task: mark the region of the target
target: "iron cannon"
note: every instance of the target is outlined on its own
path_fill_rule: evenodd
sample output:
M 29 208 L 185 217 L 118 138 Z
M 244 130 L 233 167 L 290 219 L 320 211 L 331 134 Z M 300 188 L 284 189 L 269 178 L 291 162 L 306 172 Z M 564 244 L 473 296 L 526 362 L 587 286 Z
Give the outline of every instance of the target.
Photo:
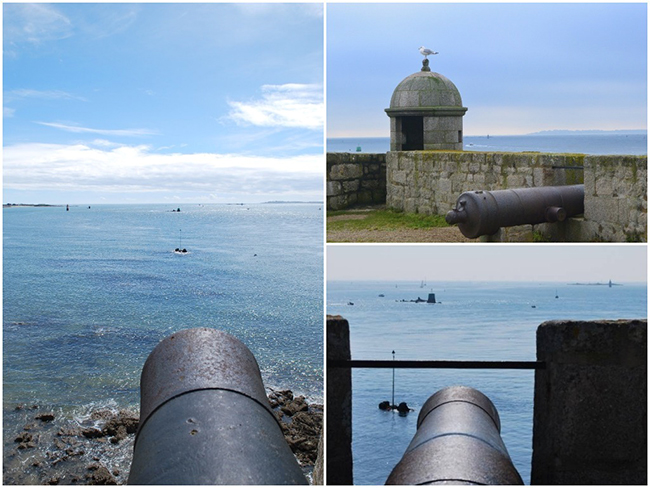
M 140 421 L 135 441 L 133 459 L 128 480 L 128 484 L 156 484 L 193 485 L 201 484 L 254 485 L 308 484 L 298 463 L 285 440 L 280 426 L 269 404 L 255 357 L 245 345 L 235 338 L 221 331 L 207 328 L 185 329 L 168 337 L 157 345 L 146 360 L 141 377 L 141 400 Z
M 567 185 L 513 189 L 490 191 L 472 191 L 461 194 L 457 200 L 456 207 L 447 213 L 446 220 L 448 224 L 457 224 L 463 235 L 469 238 L 475 238 L 485 235 L 491 235 L 497 232 L 499 228 L 525 224 L 534 224 L 563 221 L 567 218 L 582 214 L 584 210 L 584 185 Z
M 480 392 L 469 387 L 455 386 L 440 390 L 427 400 L 420 411 L 417 422 L 417 430 L 403 457 L 393 470 L 386 481 L 386 485 L 449 484 L 488 484 L 493 485 L 524 484 L 511 460 L 500 435 L 500 421 L 498 413 L 492 402 Z

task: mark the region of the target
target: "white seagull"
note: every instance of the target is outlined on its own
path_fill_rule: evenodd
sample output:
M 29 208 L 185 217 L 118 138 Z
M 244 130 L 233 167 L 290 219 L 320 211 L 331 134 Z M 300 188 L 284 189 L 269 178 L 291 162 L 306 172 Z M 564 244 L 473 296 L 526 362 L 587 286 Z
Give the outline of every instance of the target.
M 429 59 L 426 57 L 429 55 L 435 55 L 439 53 L 437 52 L 435 52 L 429 49 L 424 47 L 425 46 L 420 46 L 419 51 L 425 58 L 425 59 Z

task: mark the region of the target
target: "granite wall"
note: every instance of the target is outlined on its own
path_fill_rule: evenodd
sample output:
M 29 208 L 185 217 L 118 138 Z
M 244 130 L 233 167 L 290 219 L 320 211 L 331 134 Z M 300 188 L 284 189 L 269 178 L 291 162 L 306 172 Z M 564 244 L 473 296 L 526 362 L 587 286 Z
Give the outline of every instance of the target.
M 546 369 L 536 371 L 533 432 L 533 450 L 531 484 L 556 485 L 615 484 L 620 485 L 647 484 L 647 320 L 620 320 L 587 322 L 555 321 L 542 323 L 537 329 L 537 361 L 546 361 Z
M 360 204 L 380 204 L 385 202 L 387 207 L 403 212 L 444 215 L 455 206 L 458 196 L 465 191 L 579 184 L 585 184 L 585 212 L 583 217 L 573 218 L 558 224 L 542 224 L 503 229 L 498 234 L 483 240 L 510 241 L 531 241 L 534 236 L 543 240 L 578 242 L 647 242 L 647 156 L 588 156 L 576 154 L 550 154 L 533 152 L 511 153 L 454 151 L 398 151 L 385 154 L 328 153 L 328 210 L 343 209 Z
M 327 210 L 339 210 L 362 205 L 380 205 L 386 203 L 386 154 L 344 153 L 327 153 Z

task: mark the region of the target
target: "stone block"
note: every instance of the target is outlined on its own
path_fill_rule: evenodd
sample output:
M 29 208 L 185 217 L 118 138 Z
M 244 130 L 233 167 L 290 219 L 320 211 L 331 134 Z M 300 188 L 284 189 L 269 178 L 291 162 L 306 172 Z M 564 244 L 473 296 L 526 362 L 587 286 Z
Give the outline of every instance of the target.
M 546 368 L 535 372 L 535 390 L 533 448 L 531 484 L 561 485 L 610 484 L 647 484 L 647 320 L 619 320 L 586 322 L 560 321 L 545 322 L 537 329 L 537 360 L 546 362 Z
M 331 485 L 353 485 L 352 432 L 352 384 L 350 368 L 327 368 L 327 403 L 325 411 L 328 428 L 326 432 L 327 457 L 327 475 L 326 484 Z M 346 361 L 351 360 L 349 333 L 349 322 L 342 317 L 329 315 L 327 319 L 327 361 L 341 360 Z
M 346 193 L 351 193 L 356 192 L 359 188 L 360 184 L 360 180 L 349 180 L 351 181 L 346 181 L 342 182 L 342 190 Z
M 513 175 L 508 175 L 506 180 L 507 186 L 507 188 L 512 189 L 517 188 L 521 188 L 525 186 L 525 179 L 523 175 L 519 174 L 511 174 Z
M 614 197 L 609 196 L 607 197 L 601 197 L 585 199 L 585 210 L 584 215 L 586 219 L 600 223 L 606 222 L 613 223 L 619 223 L 619 199 Z
M 330 173 L 330 177 L 334 180 L 343 180 L 359 178 L 363 176 L 363 169 L 362 165 L 356 164 L 337 164 L 332 167 Z
M 327 196 L 335 196 L 341 193 L 342 189 L 342 186 L 340 182 L 331 180 L 327 182 Z

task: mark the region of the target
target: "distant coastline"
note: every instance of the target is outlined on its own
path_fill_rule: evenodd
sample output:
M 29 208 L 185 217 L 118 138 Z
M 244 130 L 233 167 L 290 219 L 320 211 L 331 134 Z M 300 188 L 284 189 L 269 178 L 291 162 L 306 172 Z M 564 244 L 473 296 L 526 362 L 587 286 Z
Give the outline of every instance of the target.
M 605 283 L 598 282 L 594 283 L 569 283 L 569 285 L 576 286 L 623 286 L 622 284 L 616 283 Z
M 3 208 L 22 207 L 63 207 L 66 205 L 56 204 L 31 204 L 21 203 L 17 204 L 13 203 L 7 203 L 3 204 Z M 323 204 L 323 201 L 268 201 L 266 202 L 262 202 L 262 204 Z M 249 205 L 251 204 L 239 203 L 227 203 L 227 205 Z
M 22 203 L 18 204 L 10 203 L 6 203 L 8 204 L 3 204 L 3 208 L 20 207 L 62 207 L 65 205 L 44 204 L 26 204 Z
M 623 129 L 619 130 L 588 130 L 546 130 L 534 132 L 526 134 L 531 136 L 542 135 L 613 135 L 642 135 L 647 133 L 647 130 L 642 129 L 630 130 Z

